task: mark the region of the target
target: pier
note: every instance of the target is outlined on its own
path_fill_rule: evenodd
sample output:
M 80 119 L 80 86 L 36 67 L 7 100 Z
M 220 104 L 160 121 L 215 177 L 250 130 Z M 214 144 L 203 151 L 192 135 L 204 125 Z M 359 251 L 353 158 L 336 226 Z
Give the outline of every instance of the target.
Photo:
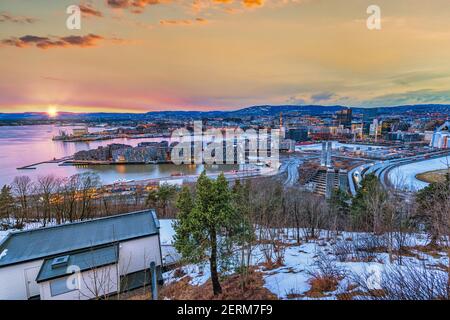
M 67 157 L 65 157 L 57 159 L 55 158 L 51 160 L 38 162 L 39 163 L 35 163 L 28 165 L 16 168 L 18 170 L 35 170 L 37 165 L 46 164 L 59 163 L 67 161 L 73 159 L 72 155 Z

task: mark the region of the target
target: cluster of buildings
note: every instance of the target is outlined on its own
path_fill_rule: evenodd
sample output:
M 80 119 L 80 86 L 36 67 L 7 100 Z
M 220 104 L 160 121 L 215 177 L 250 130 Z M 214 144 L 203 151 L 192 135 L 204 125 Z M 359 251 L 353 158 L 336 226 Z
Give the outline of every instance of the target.
M 166 137 L 170 136 L 170 131 L 177 128 L 174 124 L 166 122 L 160 121 L 153 123 L 138 124 L 134 126 L 120 126 L 116 128 L 105 129 L 100 131 L 90 132 L 87 126 L 73 128 L 70 134 L 64 130 L 60 130 L 59 135 L 53 137 L 53 140 L 57 141 L 74 142 L 86 141 L 109 140 L 119 138 L 147 138 Z
M 285 133 L 285 138 L 288 139 L 292 140 L 296 142 L 301 142 L 308 141 L 308 129 L 305 127 L 294 127 L 292 128 L 288 128 Z
M 112 152 L 112 158 L 114 162 L 119 163 L 123 162 L 128 163 L 149 163 L 154 162 L 159 163 L 163 163 L 167 162 L 170 158 L 170 152 L 169 145 L 167 141 L 163 141 L 161 142 L 143 142 L 139 143 L 137 147 L 130 147 L 117 149 Z
M 106 146 L 101 146 L 96 149 L 80 151 L 74 154 L 74 161 L 81 161 L 103 162 L 124 163 L 162 163 L 167 162 L 170 158 L 170 151 L 168 141 L 163 141 L 161 142 L 145 142 L 139 143 L 137 147 L 133 147 L 129 145 L 121 144 L 110 144 Z
M 284 122 L 285 133 L 285 138 L 296 142 L 332 140 L 359 142 L 365 142 L 387 144 L 399 144 L 404 143 L 413 144 L 428 145 L 434 148 L 449 148 L 450 144 L 448 141 L 450 135 L 449 130 L 449 120 L 437 128 L 434 123 L 442 123 L 442 114 L 431 115 L 411 114 L 400 114 L 380 113 L 376 109 L 372 110 L 368 109 L 361 114 L 357 113 L 348 108 L 337 111 L 333 114 L 316 115 L 312 116 L 294 115 L 285 115 Z
M 108 161 L 112 161 L 113 157 L 113 152 L 125 148 L 131 148 L 131 146 L 123 144 L 110 144 L 106 146 L 101 146 L 96 149 L 86 150 L 79 151 L 74 154 L 73 158 L 77 161 L 102 161 L 106 162 Z
M 276 115 L 253 115 L 241 118 L 214 118 L 203 120 L 203 127 L 220 129 L 227 128 L 253 129 L 280 128 L 282 135 L 279 144 L 281 152 L 294 152 L 297 145 L 306 144 L 316 141 L 328 141 L 333 140 L 345 143 L 354 143 L 371 144 L 396 147 L 407 146 L 411 148 L 449 148 L 448 122 L 436 129 L 436 123 L 442 124 L 443 114 L 419 114 L 415 111 L 407 112 L 401 114 L 382 109 L 361 109 L 341 108 L 333 111 L 315 112 L 308 113 L 289 111 Z M 170 161 L 170 156 L 176 145 L 164 142 L 144 142 L 135 147 L 127 145 L 113 144 L 93 150 L 77 152 L 74 156 L 74 161 L 91 161 L 117 163 L 164 163 Z M 152 132 L 165 132 L 169 134 L 174 127 L 192 129 L 192 121 L 178 123 L 168 121 L 161 126 L 154 123 L 142 124 L 129 128 L 123 127 L 114 130 L 114 134 L 148 134 Z M 396 156 L 390 148 L 373 150 L 369 148 L 353 153 L 358 156 L 374 159 L 389 159 Z M 188 157 L 187 163 L 193 163 L 196 156 L 193 152 Z M 224 142 L 223 154 L 228 153 Z M 248 155 L 247 149 L 244 156 Z
M 142 123 L 135 126 L 121 126 L 117 128 L 111 129 L 104 131 L 113 136 L 136 137 L 166 137 L 170 135 L 170 131 L 177 127 L 172 124 L 167 122 L 161 121 L 157 121 L 159 122 Z
M 64 141 L 81 139 L 81 138 L 86 136 L 89 135 L 89 131 L 87 127 L 85 125 L 84 127 L 74 128 L 72 130 L 72 134 L 68 134 L 65 130 L 60 130 L 59 135 L 53 137 L 53 140 L 57 141 L 59 140 Z
M 450 121 L 446 121 L 444 124 L 437 128 L 435 132 L 434 131 L 430 145 L 430 146 L 434 148 L 450 148 Z

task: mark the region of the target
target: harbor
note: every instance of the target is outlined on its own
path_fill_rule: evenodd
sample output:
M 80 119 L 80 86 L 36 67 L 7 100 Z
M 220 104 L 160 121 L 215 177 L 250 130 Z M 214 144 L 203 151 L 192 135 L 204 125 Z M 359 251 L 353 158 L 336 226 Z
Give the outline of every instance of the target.
M 68 143 L 51 139 L 59 134 L 60 130 L 71 131 L 81 126 L 35 125 L 31 126 L 0 126 L 0 144 L 2 145 L 0 175 L 0 185 L 11 184 L 16 176 L 26 176 L 35 181 L 40 176 L 52 175 L 59 178 L 63 178 L 78 174 L 89 172 L 98 174 L 103 184 L 109 184 L 125 176 L 129 179 L 134 180 L 149 179 L 163 177 L 170 177 L 172 172 L 181 171 L 185 174 L 194 174 L 203 170 L 204 166 L 195 167 L 185 166 L 181 168 L 169 163 L 156 164 L 152 163 L 127 165 L 122 163 L 103 165 L 92 163 L 72 163 L 74 154 L 80 151 L 86 151 L 113 143 L 128 144 L 134 147 L 143 142 L 160 142 L 161 138 L 129 139 L 118 139 L 97 141 Z M 90 132 L 102 131 L 106 128 L 88 127 Z M 225 170 L 231 170 L 236 168 L 227 166 Z

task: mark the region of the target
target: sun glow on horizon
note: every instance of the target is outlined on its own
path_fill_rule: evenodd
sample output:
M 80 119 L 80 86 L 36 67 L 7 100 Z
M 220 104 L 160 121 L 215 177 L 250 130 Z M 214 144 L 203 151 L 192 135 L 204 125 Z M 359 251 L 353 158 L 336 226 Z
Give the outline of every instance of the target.
M 50 105 L 49 107 L 48 105 L 47 114 L 51 117 L 55 117 L 59 114 L 58 113 L 56 106 Z

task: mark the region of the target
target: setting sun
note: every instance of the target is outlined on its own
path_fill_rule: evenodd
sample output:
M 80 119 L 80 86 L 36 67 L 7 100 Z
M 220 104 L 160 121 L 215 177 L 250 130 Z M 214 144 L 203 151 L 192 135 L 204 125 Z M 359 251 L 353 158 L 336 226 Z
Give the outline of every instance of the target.
M 58 113 L 57 114 L 57 110 L 55 106 L 49 106 L 47 112 L 50 117 L 56 117 Z

